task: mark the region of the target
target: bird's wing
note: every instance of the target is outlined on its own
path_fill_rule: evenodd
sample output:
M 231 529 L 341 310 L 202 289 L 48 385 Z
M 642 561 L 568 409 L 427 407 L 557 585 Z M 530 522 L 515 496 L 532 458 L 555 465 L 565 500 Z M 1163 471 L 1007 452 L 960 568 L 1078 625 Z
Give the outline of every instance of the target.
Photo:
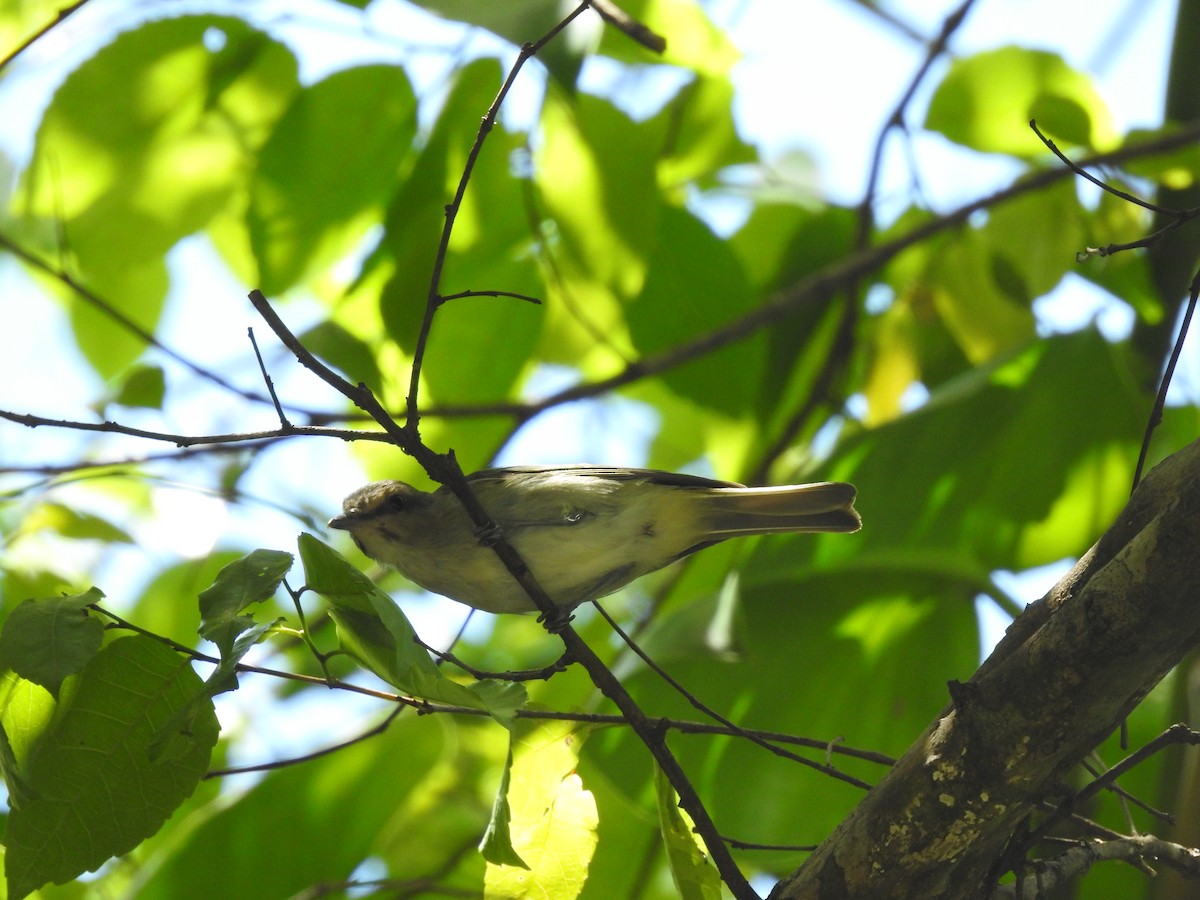
M 468 476 L 468 481 L 484 506 L 503 529 L 578 525 L 616 514 L 627 499 L 618 496 L 626 486 L 638 481 L 657 486 L 706 489 L 736 487 L 730 483 L 689 475 L 681 475 L 653 470 L 583 465 L 566 466 L 527 466 L 484 470 Z
M 691 488 L 720 488 L 743 487 L 738 483 L 707 478 L 701 476 L 650 469 L 617 467 L 585 464 L 559 466 L 521 466 L 481 470 L 468 476 L 469 482 L 506 481 L 517 477 L 527 483 L 527 476 L 548 475 L 560 475 L 568 477 L 595 478 L 618 481 L 642 480 L 658 485 Z

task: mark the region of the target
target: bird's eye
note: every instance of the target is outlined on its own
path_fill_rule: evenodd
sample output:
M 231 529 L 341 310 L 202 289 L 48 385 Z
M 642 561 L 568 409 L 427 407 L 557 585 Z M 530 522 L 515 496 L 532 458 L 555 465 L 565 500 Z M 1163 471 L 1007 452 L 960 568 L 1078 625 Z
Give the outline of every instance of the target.
M 387 499 L 385 504 L 389 510 L 396 512 L 402 512 L 406 507 L 406 500 L 401 494 L 392 494 Z

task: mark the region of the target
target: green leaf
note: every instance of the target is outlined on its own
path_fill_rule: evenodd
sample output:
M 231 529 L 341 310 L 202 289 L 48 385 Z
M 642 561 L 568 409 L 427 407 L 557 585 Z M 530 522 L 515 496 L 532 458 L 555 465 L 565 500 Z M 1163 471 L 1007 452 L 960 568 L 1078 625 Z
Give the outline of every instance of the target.
M 218 645 L 221 660 L 188 703 L 180 707 L 175 716 L 160 728 L 151 744 L 151 757 L 157 758 L 172 734 L 194 714 L 197 707 L 209 703 L 216 694 L 237 689 L 237 665 L 252 646 L 263 640 L 279 621 L 255 623 L 253 616 L 241 615 L 243 609 L 272 597 L 294 562 L 294 557 L 286 552 L 258 549 L 222 568 L 211 586 L 199 594 L 199 605 L 202 617 L 199 634 Z
M 99 516 L 54 503 L 44 503 L 37 506 L 21 524 L 21 531 L 31 532 L 43 529 L 54 531 L 62 537 L 81 540 L 95 540 L 107 543 L 134 543 L 128 533 Z
M 19 899 L 46 882 L 65 883 L 111 858 L 126 853 L 158 830 L 173 810 L 191 794 L 206 769 L 219 730 L 211 705 L 191 718 L 187 729 L 173 735 L 173 751 L 156 764 L 149 759 L 150 738 L 192 694 L 200 682 L 185 660 L 156 641 L 140 636 L 129 636 L 110 643 L 79 674 L 70 698 L 65 698 L 51 730 L 42 735 L 24 765 L 34 798 L 10 814 L 6 838 L 6 873 L 9 896 Z
M 1096 330 L 1046 338 L 945 384 L 921 410 L 845 441 L 828 476 L 856 483 L 865 527 L 856 537 L 820 536 L 812 545 L 831 559 L 850 553 L 947 551 L 980 571 L 1037 567 L 1079 553 L 1096 539 L 1127 502 L 1132 465 L 1144 425 L 1146 399 L 1138 388 L 1138 368 L 1127 347 L 1109 344 Z M 1045 441 L 1047 422 L 1073 436 L 1071 441 Z
M 512 845 L 511 828 L 511 807 L 508 799 L 513 761 L 511 742 L 510 747 L 497 790 L 488 826 L 479 848 L 484 859 L 490 864 L 497 865 L 513 866 L 528 870 L 530 867 L 521 858 Z
M 119 389 L 111 402 L 128 407 L 162 409 L 166 389 L 164 373 L 160 366 L 139 364 L 132 367 L 122 380 Z
M 259 287 L 268 295 L 279 294 L 320 268 L 330 265 L 345 255 L 384 209 L 394 188 L 400 162 L 409 152 L 416 129 L 416 101 L 403 69 L 397 66 L 373 65 L 339 71 L 300 92 L 262 149 L 251 185 L 251 200 L 246 219 L 251 249 L 259 264 Z
M 1074 184 L 1067 179 L 1057 184 L 1019 197 L 992 210 L 982 232 L 992 250 L 994 274 L 999 260 L 1014 277 L 1016 287 L 1009 296 L 1018 302 L 1027 303 L 1053 290 L 1067 273 L 1078 270 L 1077 255 L 1085 245 L 1084 213 Z
M 199 605 L 202 618 L 199 631 L 202 637 L 217 644 L 223 657 L 230 655 L 236 637 L 253 624 L 252 617 L 239 615 L 245 608 L 272 597 L 294 562 L 294 557 L 287 552 L 258 549 L 221 569 L 212 585 L 199 594 Z
M 615 28 L 604 28 L 599 52 L 620 60 L 643 64 L 660 63 L 690 68 L 707 75 L 726 76 L 740 58 L 740 53 L 727 33 L 712 22 L 704 7 L 688 0 L 622 0 L 620 8 L 666 40 L 665 52 L 657 56 Z
M 1023 285 L 1005 284 L 1001 275 L 1003 271 L 985 238 L 977 232 L 969 230 L 955 236 L 932 260 L 927 283 L 936 310 L 968 360 L 976 364 L 984 363 L 1031 340 L 1035 334 L 1035 322 L 1028 296 L 1024 296 Z
M 511 849 L 517 863 L 489 858 L 485 879 L 485 894 L 490 897 L 523 898 L 551 897 L 569 900 L 581 892 L 596 845 L 597 811 L 593 795 L 584 789 L 576 770 L 582 734 L 572 722 L 530 722 L 524 719 L 513 733 L 510 753 L 511 769 L 501 786 L 511 813 Z
M 661 123 L 636 123 L 604 100 L 582 95 L 574 105 L 550 91 L 543 106 L 533 179 L 555 239 L 556 278 L 551 282 L 545 312 L 546 324 L 540 351 L 546 361 L 577 365 L 595 345 L 624 350 L 629 340 L 624 335 L 624 304 L 641 293 L 648 270 L 646 257 L 657 241 L 662 203 L 654 160 L 662 144 Z M 612 147 L 624 148 L 620 153 L 610 152 Z
M 849 209 L 832 206 L 811 210 L 794 204 L 758 204 L 745 224 L 729 242 L 754 290 L 762 297 L 772 297 L 809 275 L 838 263 L 853 247 L 857 216 Z M 808 303 L 788 314 L 774 327 L 764 331 L 765 367 L 759 381 L 756 407 L 760 418 L 773 428 L 781 427 L 810 396 L 830 354 L 829 341 L 836 339 L 836 326 L 841 317 L 843 298 L 833 294 L 825 300 Z
M 699 844 L 690 817 L 678 805 L 678 796 L 661 770 L 656 765 L 654 780 L 659 819 L 669 865 L 676 889 L 683 900 L 717 900 L 722 896 L 720 876 Z
M 716 173 L 725 167 L 757 160 L 754 150 L 740 138 L 732 113 L 733 85 L 727 76 L 704 77 L 700 76 L 686 86 L 657 115 L 664 120 L 664 132 L 670 136 L 670 143 L 658 162 L 658 180 L 669 191 L 693 182 L 705 188 L 716 185 Z
M 478 802 L 477 774 L 463 758 L 465 744 L 487 743 L 485 732 L 499 732 L 489 723 L 463 728 L 447 719 L 404 714 L 392 722 L 386 731 L 320 758 L 267 771 L 260 782 L 202 810 L 169 842 L 163 842 L 137 889 L 138 900 L 199 900 L 245 896 L 249 885 L 255 898 L 284 898 L 302 895 L 316 884 L 333 884 L 348 878 L 365 859 L 385 860 L 391 878 L 427 878 L 430 864 L 448 846 L 471 847 L 485 821 L 466 801 Z M 476 885 L 483 866 L 476 864 Z
M 383 379 L 371 347 L 335 321 L 325 320 L 299 336 L 301 343 L 312 352 L 345 373 L 348 379 L 355 383 L 364 383 L 376 389 L 382 386 Z
M 20 807 L 36 797 L 36 792 L 29 783 L 24 768 L 32 749 L 53 718 L 56 710 L 55 699 L 48 690 L 35 683 L 19 677 L 9 670 L 0 675 L 0 724 L 4 735 L 3 774 L 9 793 L 9 803 L 12 808 Z
M 475 0 L 417 0 L 418 5 L 445 18 L 461 21 L 484 28 L 520 47 L 542 38 L 564 19 L 565 12 L 559 0 L 523 0 L 513 3 L 480 3 Z M 576 29 L 567 35 L 561 35 L 543 48 L 536 57 L 565 88 L 572 89 L 582 63 L 584 52 L 592 42 L 585 33 Z
M 336 625 L 343 649 L 380 678 L 405 693 L 425 699 L 485 710 L 506 727 L 511 727 L 515 711 L 525 704 L 525 690 L 515 682 L 502 688 L 462 685 L 446 677 L 416 640 L 416 633 L 396 604 L 369 579 L 330 548 L 309 534 L 303 532 L 299 539 L 299 550 L 305 569 L 307 587 L 332 603 L 330 614 Z
M 642 291 L 626 312 L 631 333 L 640 351 L 649 354 L 672 347 L 685 337 L 697 337 L 722 326 L 753 307 L 755 297 L 738 259 L 731 249 L 688 211 L 665 207 L 659 218 L 659 230 L 647 260 L 649 268 Z M 694 361 L 673 368 L 661 377 L 675 392 L 699 404 L 734 416 L 744 411 L 747 397 L 754 395 L 762 378 L 764 357 L 762 336 L 755 336 L 702 356 Z M 680 329 L 681 317 L 687 324 Z
M 71 317 L 78 345 L 97 372 L 106 379 L 124 371 L 145 349 L 145 343 L 119 317 L 153 333 L 161 314 L 168 285 L 165 255 L 181 238 L 201 230 L 236 197 L 247 173 L 247 153 L 261 143 L 263 122 L 272 120 L 295 88 L 296 62 L 288 51 L 239 19 L 214 16 L 184 16 L 148 22 L 122 34 L 78 67 L 55 93 L 39 125 L 33 157 L 19 195 L 19 211 L 44 232 L 44 254 L 54 259 L 62 255 L 61 235 L 68 235 L 73 274 L 115 310 L 115 316 L 71 294 Z
M 973 149 L 1029 157 L 1045 156 L 1047 149 L 1029 127 L 1029 121 L 1035 117 L 1042 132 L 1062 143 L 1097 150 L 1110 149 L 1116 141 L 1110 113 L 1088 77 L 1069 67 L 1058 54 L 1011 46 L 988 51 L 954 62 L 930 102 L 925 127 Z
M 21 677 L 44 687 L 57 699 L 63 680 L 80 671 L 98 652 L 103 638 L 104 626 L 98 618 L 88 614 L 87 607 L 100 601 L 104 595 L 95 587 L 83 594 L 58 598 L 24 601 L 11 612 L 0 631 L 0 668 L 11 669 Z

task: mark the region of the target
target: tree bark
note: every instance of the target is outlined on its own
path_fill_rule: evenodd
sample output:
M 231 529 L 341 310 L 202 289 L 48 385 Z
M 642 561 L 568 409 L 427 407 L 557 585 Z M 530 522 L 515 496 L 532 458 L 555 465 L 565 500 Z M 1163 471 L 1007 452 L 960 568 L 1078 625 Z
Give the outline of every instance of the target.
M 781 881 L 770 894 L 771 900 L 974 898 L 986 896 L 993 869 L 1015 829 L 1076 763 L 1112 732 L 1132 708 L 1195 646 L 1200 635 L 1200 444 L 1199 440 L 1158 465 L 1139 486 L 1117 521 L 1067 575 L 1011 625 L 1004 639 L 966 685 L 951 684 L 952 701 L 888 774 L 797 871 Z

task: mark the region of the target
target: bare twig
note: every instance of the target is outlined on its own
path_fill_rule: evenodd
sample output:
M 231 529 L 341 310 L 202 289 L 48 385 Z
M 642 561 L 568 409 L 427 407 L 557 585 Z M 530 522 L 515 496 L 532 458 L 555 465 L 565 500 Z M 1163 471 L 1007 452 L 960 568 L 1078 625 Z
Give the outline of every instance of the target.
M 1162 376 L 1151 413 L 1147 422 L 1133 480 L 1133 488 L 1136 488 L 1141 479 L 1148 454 L 1150 442 L 1153 432 L 1161 421 L 1168 391 L 1185 342 L 1200 294 L 1200 271 L 1198 271 L 1189 287 L 1189 300 L 1170 356 Z
M 154 348 L 200 377 L 244 399 L 259 403 L 269 402 L 267 398 L 259 394 L 241 389 L 214 372 L 192 361 L 162 342 L 153 334 L 147 331 L 105 299 L 96 294 L 68 273 L 44 260 L 0 232 L 0 245 L 29 266 L 54 279 L 72 291 L 82 300 L 98 310 L 148 346 Z
M 273 382 L 267 370 L 261 353 L 254 335 L 253 327 L 249 327 L 247 331 L 254 353 L 271 400 L 283 428 L 290 429 L 291 425 L 281 405 L 275 390 Z
M 748 477 L 748 483 L 764 483 L 775 460 L 791 446 L 807 421 L 827 401 L 837 377 L 848 363 L 858 319 L 860 286 L 858 278 L 847 281 L 843 288 L 842 310 L 822 362 L 805 396 L 777 434 Z M 962 24 L 975 0 L 964 0 L 944 21 L 939 33 L 930 44 L 923 60 L 878 135 L 872 155 L 866 191 L 858 207 L 858 218 L 854 246 L 859 253 L 869 246 L 875 223 L 874 208 L 887 138 L 894 129 L 905 129 L 905 114 L 917 91 L 935 61 L 944 53 L 952 36 Z
M 515 292 L 499 290 L 467 290 L 452 294 L 439 296 L 439 304 L 443 304 L 452 300 L 471 297 L 504 297 L 518 299 L 537 305 L 541 305 L 542 301 L 535 297 Z
M 845 782 L 863 790 L 869 790 L 871 785 L 828 764 L 823 764 L 791 752 L 755 735 L 743 731 L 740 727 L 705 704 L 653 660 L 620 626 L 599 603 L 592 603 L 604 619 L 625 644 L 654 672 L 694 708 L 735 733 L 751 741 L 776 756 L 813 768 L 832 778 Z
M 434 315 L 444 299 L 440 294 L 441 281 L 453 229 L 475 166 L 487 137 L 493 128 L 500 109 L 518 75 L 526 62 L 564 29 L 589 6 L 585 1 L 563 19 L 545 35 L 536 41 L 523 46 L 500 89 L 482 120 L 474 142 L 467 156 L 454 196 L 445 208 L 445 219 L 432 268 L 425 310 L 414 347 L 407 404 L 406 427 L 414 437 L 418 436 L 420 413 L 418 402 L 420 377 Z
M 47 426 L 82 431 L 118 434 L 172 444 L 182 448 L 203 445 L 220 445 L 243 444 L 279 439 L 301 435 L 335 437 L 345 440 L 392 440 L 389 435 L 354 430 L 295 425 L 266 431 L 204 435 L 188 435 L 135 428 L 111 421 L 90 422 L 56 419 L 0 409 L 0 418 L 32 428 Z
M 7 68 L 15 59 L 44 37 L 48 33 L 85 5 L 88 0 L 78 0 L 59 9 L 53 19 L 31 34 L 4 57 L 0 62 L 0 72 Z
M 1126 836 L 1103 842 L 1090 841 L 1082 843 L 1051 860 L 1035 862 L 1032 873 L 1020 876 L 1015 884 L 994 886 L 989 896 L 998 900 L 1010 900 L 1047 896 L 1047 892 L 1088 871 L 1095 863 L 1108 860 L 1119 860 L 1144 867 L 1146 860 L 1154 860 L 1193 877 L 1200 876 L 1200 850 L 1169 842 L 1150 835 Z
M 609 24 L 652 52 L 660 54 L 666 50 L 666 39 L 653 31 L 647 26 L 635 19 L 610 0 L 591 0 L 588 4 Z
M 1051 152 L 1073 172 L 1103 190 L 1127 202 L 1150 211 L 1177 218 L 1182 215 L 1179 211 L 1158 205 L 1121 190 L 1110 185 L 1086 171 L 1081 165 L 1077 165 L 1058 148 L 1054 141 L 1045 135 L 1039 128 L 1035 119 L 1031 119 L 1029 125 L 1036 135 Z
M 1200 733 L 1180 724 L 1176 724 L 1097 777 L 1082 789 L 1068 798 L 1030 834 L 1025 844 L 1027 848 L 1046 836 L 1060 820 L 1102 790 L 1108 789 L 1115 784 L 1116 779 L 1166 747 L 1181 744 L 1200 745 Z
M 327 746 L 303 755 L 282 760 L 230 768 L 211 770 L 203 775 L 203 780 L 247 773 L 274 770 L 318 759 L 349 747 L 385 732 L 391 724 L 407 707 L 397 705 L 381 722 L 369 729 L 353 737 L 333 745 Z
M 1138 240 L 1121 245 L 1111 244 L 1102 248 L 1087 248 L 1086 252 L 1078 256 L 1080 262 L 1090 255 L 1108 256 L 1121 251 L 1144 248 L 1154 245 L 1165 235 L 1200 215 L 1200 207 L 1178 210 L 1155 204 L 1112 186 L 1087 172 L 1083 166 L 1101 164 L 1096 161 L 1076 163 L 1060 150 L 1038 127 L 1035 120 L 1030 120 L 1030 127 L 1051 152 L 1073 173 L 1085 179 L 1105 191 L 1127 202 L 1170 219 L 1167 225 Z M 1200 271 L 1197 271 L 1189 288 L 1189 300 L 1171 353 L 1159 384 L 1154 406 L 1149 416 L 1140 449 L 1131 489 L 1136 489 L 1143 472 L 1152 435 L 1161 421 L 1167 395 L 1200 294 Z

